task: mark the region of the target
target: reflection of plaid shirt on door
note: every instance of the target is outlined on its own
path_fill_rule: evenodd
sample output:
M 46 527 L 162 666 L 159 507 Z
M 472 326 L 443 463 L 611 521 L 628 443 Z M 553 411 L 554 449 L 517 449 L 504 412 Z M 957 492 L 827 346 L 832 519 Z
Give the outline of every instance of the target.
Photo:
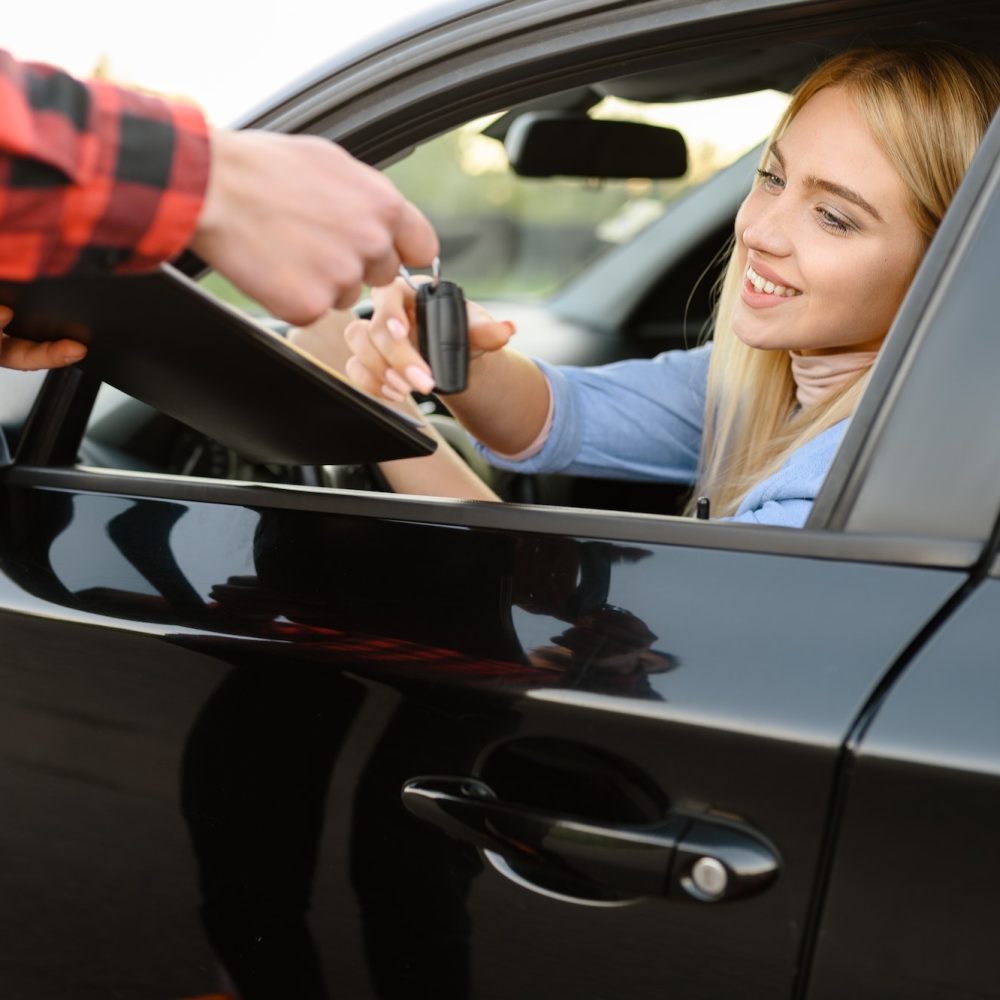
M 206 121 L 195 107 L 143 95 L 99 81 L 83 83 L 50 66 L 20 62 L 0 50 L 0 278 L 18 281 L 67 273 L 121 273 L 148 269 L 179 254 L 191 239 L 203 200 L 209 169 L 209 147 Z

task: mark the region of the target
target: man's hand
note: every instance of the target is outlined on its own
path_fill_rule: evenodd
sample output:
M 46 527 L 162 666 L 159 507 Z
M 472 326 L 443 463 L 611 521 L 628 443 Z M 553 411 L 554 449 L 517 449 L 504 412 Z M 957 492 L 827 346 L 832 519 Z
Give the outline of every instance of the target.
M 212 136 L 212 166 L 205 202 L 191 249 L 274 315 L 300 326 L 310 323 L 330 308 L 347 308 L 359 298 L 362 284 L 383 285 L 393 281 L 401 263 L 426 267 L 438 253 L 438 240 L 426 218 L 379 173 L 327 140 L 310 136 L 286 136 L 268 132 L 216 130 Z
M 14 315 L 7 306 L 0 306 L 0 367 L 28 371 L 65 367 L 82 359 L 86 354 L 86 347 L 77 341 L 66 339 L 50 342 L 37 343 L 33 341 L 8 336 L 2 332 Z

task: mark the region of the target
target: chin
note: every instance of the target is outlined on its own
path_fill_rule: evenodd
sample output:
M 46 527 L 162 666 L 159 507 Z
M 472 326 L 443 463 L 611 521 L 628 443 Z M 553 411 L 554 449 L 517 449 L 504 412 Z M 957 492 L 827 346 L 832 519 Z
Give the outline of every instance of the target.
M 786 345 L 777 341 L 774 332 L 761 329 L 760 325 L 742 323 L 735 319 L 730 326 L 735 337 L 748 347 L 760 350 L 771 350 L 788 349 Z

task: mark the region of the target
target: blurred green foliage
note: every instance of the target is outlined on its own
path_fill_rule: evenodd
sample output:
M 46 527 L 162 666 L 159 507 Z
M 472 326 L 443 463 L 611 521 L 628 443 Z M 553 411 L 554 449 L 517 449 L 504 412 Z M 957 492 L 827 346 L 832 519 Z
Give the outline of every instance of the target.
M 600 227 L 638 199 L 667 203 L 689 184 L 689 179 L 655 182 L 644 180 L 598 182 L 566 178 L 521 178 L 509 169 L 502 143 L 467 127 L 441 136 L 419 147 L 409 157 L 385 169 L 389 179 L 430 218 L 441 238 L 445 275 L 461 282 L 470 296 L 532 298 L 547 295 L 612 244 L 600 236 Z

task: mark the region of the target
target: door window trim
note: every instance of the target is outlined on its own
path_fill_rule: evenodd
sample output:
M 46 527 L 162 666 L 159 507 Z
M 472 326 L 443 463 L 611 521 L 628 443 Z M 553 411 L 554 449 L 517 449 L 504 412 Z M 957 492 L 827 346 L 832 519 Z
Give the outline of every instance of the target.
M 7 486 L 192 502 L 302 511 L 469 528 L 570 536 L 616 541 L 770 554 L 829 560 L 968 570 L 977 564 L 984 548 L 978 541 L 888 534 L 854 535 L 820 530 L 699 521 L 686 517 L 422 497 L 281 484 L 261 484 L 99 469 L 14 465 L 3 478 Z

